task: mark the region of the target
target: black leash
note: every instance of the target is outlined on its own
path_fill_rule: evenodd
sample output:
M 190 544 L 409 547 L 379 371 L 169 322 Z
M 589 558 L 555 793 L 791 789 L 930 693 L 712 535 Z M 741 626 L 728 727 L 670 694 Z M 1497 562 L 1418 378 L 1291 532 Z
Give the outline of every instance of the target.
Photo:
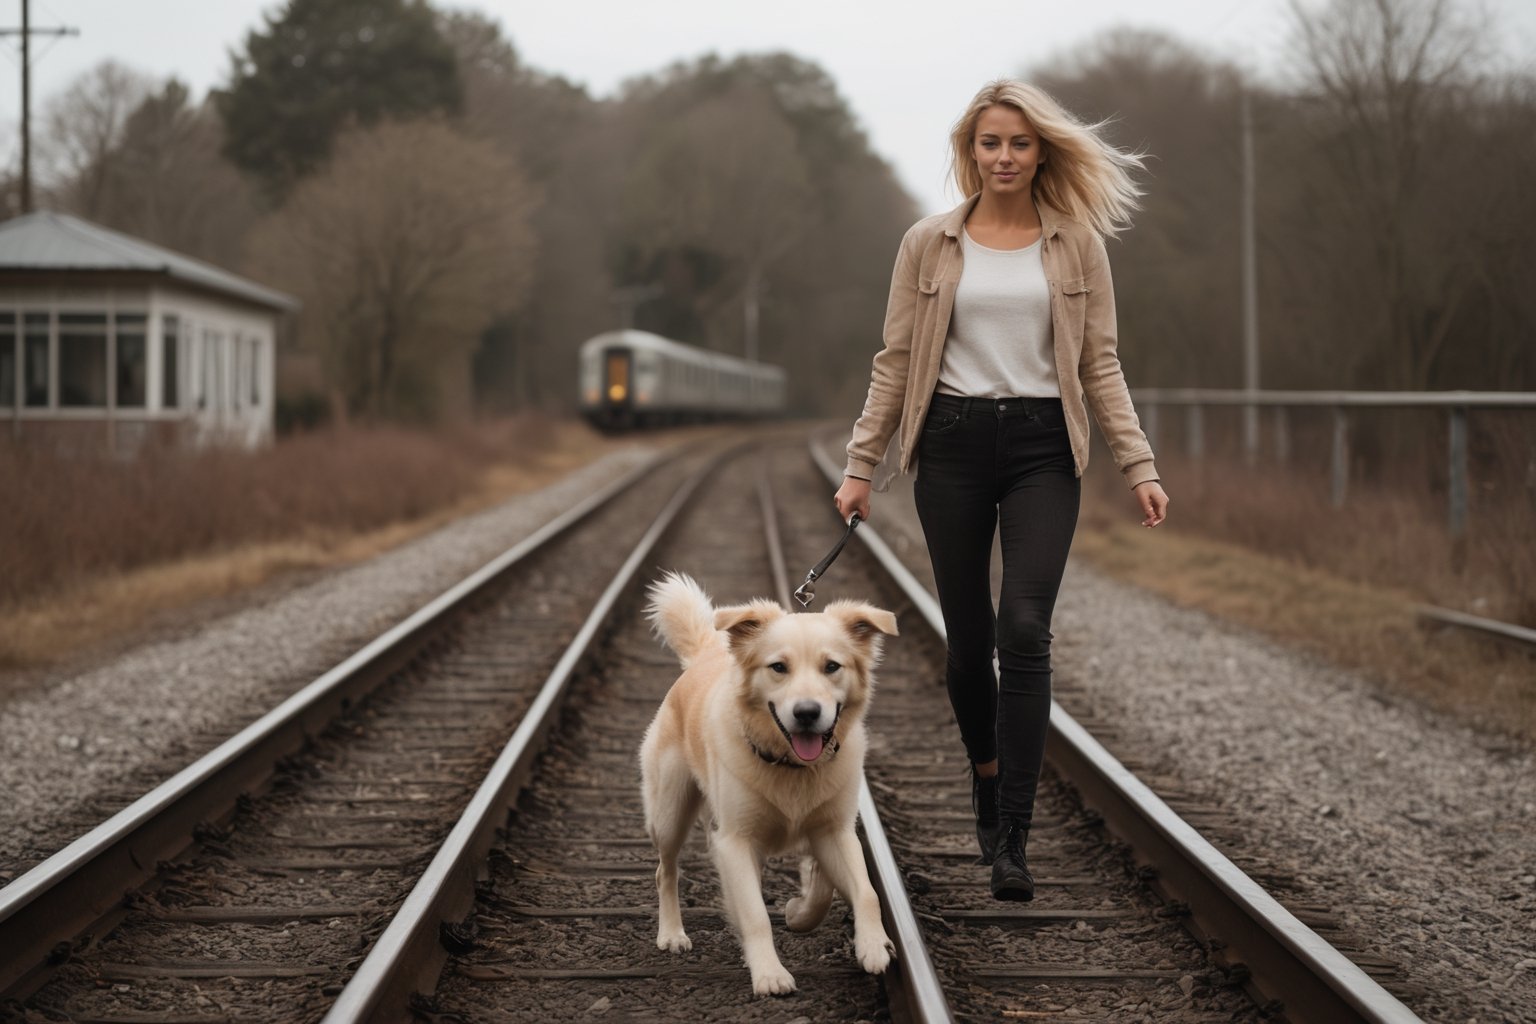
M 828 554 L 815 565 L 808 573 L 805 580 L 793 595 L 802 607 L 808 607 L 815 598 L 814 583 L 824 574 L 840 553 L 861 521 L 860 515 L 856 512 L 850 516 L 845 533 Z

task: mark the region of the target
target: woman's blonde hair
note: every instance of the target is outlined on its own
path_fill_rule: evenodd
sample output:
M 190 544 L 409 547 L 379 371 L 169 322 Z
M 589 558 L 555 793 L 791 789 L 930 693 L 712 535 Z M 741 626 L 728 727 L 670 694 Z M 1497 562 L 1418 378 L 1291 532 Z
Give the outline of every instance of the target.
M 1104 236 L 1111 236 L 1129 226 L 1131 214 L 1141 206 L 1136 199 L 1143 194 L 1130 172 L 1144 169 L 1143 154 L 1123 151 L 1109 144 L 1097 134 L 1106 122 L 1085 125 L 1042 89 L 1010 79 L 998 79 L 982 87 L 951 131 L 952 176 L 963 197 L 980 192 L 984 184 L 971 151 L 977 120 L 984 110 L 999 104 L 1017 108 L 1036 132 L 1042 145 L 1042 161 L 1034 177 L 1033 190 L 1044 202 Z

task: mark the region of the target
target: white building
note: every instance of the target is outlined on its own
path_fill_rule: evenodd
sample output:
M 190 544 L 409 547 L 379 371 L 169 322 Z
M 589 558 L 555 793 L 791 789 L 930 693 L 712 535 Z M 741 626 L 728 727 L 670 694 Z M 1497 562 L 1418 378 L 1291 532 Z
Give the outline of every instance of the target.
M 178 444 L 228 444 L 253 447 L 267 443 L 273 435 L 276 326 L 280 315 L 298 308 L 296 299 L 200 261 L 65 214 L 38 211 L 0 224 L 0 427 L 15 439 L 39 437 L 69 447 L 105 444 L 115 450 L 133 450 L 150 438 Z

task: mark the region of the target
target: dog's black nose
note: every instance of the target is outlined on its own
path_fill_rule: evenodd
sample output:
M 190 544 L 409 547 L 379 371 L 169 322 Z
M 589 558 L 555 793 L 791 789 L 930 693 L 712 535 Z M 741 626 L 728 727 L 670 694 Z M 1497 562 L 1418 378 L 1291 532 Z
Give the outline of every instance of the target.
M 794 718 L 803 725 L 809 725 L 817 721 L 821 716 L 822 711 L 821 706 L 818 702 L 811 700 L 804 700 L 796 703 L 793 709 Z

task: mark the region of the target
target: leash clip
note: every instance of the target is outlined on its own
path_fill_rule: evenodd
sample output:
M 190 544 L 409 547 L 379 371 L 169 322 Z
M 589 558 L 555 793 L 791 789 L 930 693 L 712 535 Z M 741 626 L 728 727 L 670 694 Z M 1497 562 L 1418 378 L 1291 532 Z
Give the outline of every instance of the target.
M 828 554 L 809 571 L 803 583 L 793 592 L 793 597 L 804 608 L 808 608 L 815 597 L 814 583 L 823 575 L 840 553 L 862 520 L 858 513 L 854 512 L 849 519 L 845 533 Z

